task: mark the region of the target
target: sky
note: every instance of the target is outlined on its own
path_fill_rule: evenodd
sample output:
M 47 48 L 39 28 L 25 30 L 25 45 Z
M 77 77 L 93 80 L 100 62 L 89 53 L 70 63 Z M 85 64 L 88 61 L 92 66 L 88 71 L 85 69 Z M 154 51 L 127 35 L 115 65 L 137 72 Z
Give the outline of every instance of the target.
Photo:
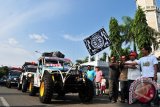
M 103 27 L 109 34 L 108 30 L 109 22 L 111 17 L 115 17 L 121 24 L 122 22 L 122 16 L 129 16 L 133 18 L 136 10 L 135 0 L 75 0 L 0 0 L 0 65 L 15 66 L 20 66 L 26 61 L 37 61 L 41 54 L 39 53 L 54 51 L 60 51 L 65 54 L 66 57 L 71 59 L 73 62 L 77 59 L 82 59 L 89 55 L 89 54 L 83 42 L 83 39 L 91 35 Z M 103 52 L 108 52 L 109 49 L 105 49 Z M 34 51 L 40 51 L 38 53 Z M 103 54 L 101 52 L 98 54 Z

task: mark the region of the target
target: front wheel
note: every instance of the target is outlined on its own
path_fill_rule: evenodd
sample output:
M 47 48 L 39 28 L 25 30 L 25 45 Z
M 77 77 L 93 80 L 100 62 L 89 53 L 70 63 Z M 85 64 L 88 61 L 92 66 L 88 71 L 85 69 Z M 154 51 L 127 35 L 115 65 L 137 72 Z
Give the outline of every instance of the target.
M 40 85 L 39 96 L 41 102 L 44 103 L 50 103 L 52 98 L 53 92 L 53 83 L 52 76 L 48 73 L 46 74 L 45 74 L 42 80 Z
M 81 88 L 80 86 L 79 96 L 80 100 L 84 103 L 86 102 L 90 102 L 93 98 L 94 94 L 94 89 L 93 82 L 88 79 L 86 79 L 84 84 L 83 84 Z
M 31 96 L 35 96 L 37 92 L 38 88 L 34 86 L 34 80 L 30 80 L 32 81 L 29 83 L 29 95 Z

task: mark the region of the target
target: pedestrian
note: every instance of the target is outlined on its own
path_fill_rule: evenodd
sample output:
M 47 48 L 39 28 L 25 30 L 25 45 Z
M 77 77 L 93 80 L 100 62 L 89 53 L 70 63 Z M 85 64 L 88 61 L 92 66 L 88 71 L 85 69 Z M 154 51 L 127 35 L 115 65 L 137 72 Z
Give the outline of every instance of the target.
M 128 102 L 129 100 L 129 92 L 131 84 L 137 79 L 141 77 L 140 66 L 138 65 L 133 66 L 135 65 L 128 65 L 126 66 L 128 69 L 128 77 L 127 75 L 128 81 Z M 137 57 L 137 53 L 133 51 L 131 52 L 130 52 L 129 56 L 130 60 L 125 63 L 132 63 L 138 60 L 135 58 Z
M 106 92 L 106 80 L 104 76 L 105 75 L 102 75 L 101 84 L 101 95 L 103 96 Z
M 92 69 L 91 70 L 91 66 L 89 64 L 87 67 L 87 73 L 86 74 L 87 78 L 93 82 L 94 82 L 96 76 L 96 72 Z
M 118 96 L 118 85 L 119 79 L 118 81 L 119 77 L 119 73 L 120 75 L 119 68 L 119 63 L 117 62 L 115 57 L 114 56 L 110 58 L 109 67 L 109 97 L 111 102 L 113 103 L 117 102 Z
M 102 72 L 98 66 L 95 67 L 96 75 L 95 80 L 96 92 L 96 96 L 99 96 L 101 93 L 101 89 L 100 91 L 101 85 L 101 81 L 103 72 L 102 74 Z
M 158 63 L 157 58 L 153 55 L 150 54 L 152 50 L 150 46 L 146 45 L 141 48 L 142 56 L 140 59 L 132 63 L 126 63 L 124 64 L 131 65 L 140 65 L 142 72 L 142 77 L 145 77 L 150 78 L 155 81 L 157 81 L 157 77 Z M 154 99 L 154 104 L 156 105 L 158 104 L 157 99 Z M 147 104 L 149 105 L 152 103 Z
M 129 94 L 128 90 L 127 80 L 128 70 L 128 69 L 125 64 L 124 66 L 125 61 L 126 63 L 126 56 L 121 56 L 120 69 L 120 77 L 119 75 L 120 84 L 121 98 L 121 103 L 125 103 L 125 100 L 128 100 L 128 92 Z

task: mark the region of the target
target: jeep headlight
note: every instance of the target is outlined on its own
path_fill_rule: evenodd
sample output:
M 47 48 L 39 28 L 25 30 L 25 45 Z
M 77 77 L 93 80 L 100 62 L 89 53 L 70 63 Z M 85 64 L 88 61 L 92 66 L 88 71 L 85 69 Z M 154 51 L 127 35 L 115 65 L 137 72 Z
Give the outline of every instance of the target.
M 32 74 L 30 73 L 29 72 L 28 77 L 32 77 Z
M 52 73 L 52 70 L 48 70 L 49 73 Z

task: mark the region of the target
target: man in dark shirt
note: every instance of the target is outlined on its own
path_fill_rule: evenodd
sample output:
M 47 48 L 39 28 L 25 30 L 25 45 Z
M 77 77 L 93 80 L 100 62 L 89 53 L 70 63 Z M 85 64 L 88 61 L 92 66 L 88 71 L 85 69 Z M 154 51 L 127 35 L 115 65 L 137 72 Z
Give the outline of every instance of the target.
M 118 84 L 119 80 L 118 82 L 119 77 L 119 73 L 120 75 L 119 70 L 119 64 L 120 63 L 116 62 L 115 57 L 111 57 L 109 67 L 109 96 L 112 103 L 116 103 L 118 98 Z

